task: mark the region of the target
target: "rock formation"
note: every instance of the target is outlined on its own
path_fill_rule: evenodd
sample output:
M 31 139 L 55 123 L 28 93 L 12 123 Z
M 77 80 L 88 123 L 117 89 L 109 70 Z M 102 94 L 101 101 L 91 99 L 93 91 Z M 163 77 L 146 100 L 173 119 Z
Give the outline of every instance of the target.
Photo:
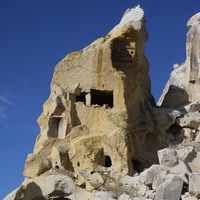
M 43 112 L 38 119 L 41 132 L 37 138 L 33 152 L 28 155 L 23 172 L 25 179 L 21 186 L 8 195 L 5 200 L 55 199 L 88 200 L 96 199 L 141 200 L 147 200 L 151 199 L 160 200 L 195 199 L 200 198 L 200 149 L 199 142 L 200 138 L 199 129 L 200 122 L 199 83 L 200 74 L 199 70 L 200 22 L 200 14 L 194 15 L 188 22 L 189 29 L 186 46 L 187 52 L 186 62 L 180 65 L 176 64 L 157 106 L 151 93 L 151 85 L 148 73 L 149 65 L 144 53 L 144 48 L 148 35 L 145 28 L 144 11 L 138 6 L 126 11 L 119 24 L 110 31 L 108 35 L 97 40 L 80 51 L 68 54 L 55 68 L 51 84 L 51 94 L 43 106 Z

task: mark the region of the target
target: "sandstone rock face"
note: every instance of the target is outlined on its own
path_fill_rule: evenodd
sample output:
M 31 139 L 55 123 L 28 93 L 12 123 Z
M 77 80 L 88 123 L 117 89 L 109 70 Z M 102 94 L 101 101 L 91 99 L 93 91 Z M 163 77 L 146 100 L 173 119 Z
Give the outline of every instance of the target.
M 69 54 L 56 66 L 51 84 L 51 94 L 43 106 L 43 111 L 38 120 L 41 131 L 36 141 L 33 153 L 29 154 L 26 161 L 23 174 L 26 178 L 19 188 L 10 193 L 4 200 L 39 200 L 43 199 L 50 200 L 56 199 L 77 200 L 96 200 L 100 199 L 109 200 L 196 200 L 200 198 L 200 114 L 199 91 L 200 25 L 200 13 L 194 15 L 188 22 L 189 31 L 187 35 L 187 42 L 186 46 L 187 56 L 185 63 L 180 65 L 175 64 L 174 69 L 160 99 L 157 107 L 151 94 L 150 81 L 148 74 L 149 67 L 148 62 L 144 54 L 144 47 L 148 36 L 145 27 L 144 11 L 138 6 L 126 11 L 119 24 L 114 27 L 107 35 L 95 41 L 80 51 Z
M 78 52 L 70 53 L 56 66 L 51 84 L 51 93 L 49 98 L 44 104 L 44 110 L 38 120 L 41 130 L 35 145 L 34 152 L 48 158 L 52 161 L 52 165 L 58 167 L 62 166 L 71 172 L 78 173 L 79 169 L 84 169 L 88 171 L 106 171 L 111 176 L 118 179 L 122 178 L 126 174 L 131 175 L 137 167 L 135 163 L 139 163 L 143 167 L 147 166 L 156 161 L 156 152 L 159 146 L 159 142 L 158 129 L 151 111 L 151 106 L 154 102 L 150 90 L 150 80 L 148 74 L 149 66 L 146 58 L 144 54 L 144 46 L 147 39 L 147 33 L 145 29 L 144 12 L 140 7 L 136 7 L 127 11 L 118 25 L 111 30 L 106 37 L 101 38 L 95 41 L 89 46 Z M 61 149 L 65 149 L 64 154 Z
M 47 171 L 52 168 L 52 164 L 51 164 L 50 160 L 40 155 L 36 154 L 29 154 L 26 160 L 25 167 L 23 173 L 24 176 L 32 178 L 33 177 L 38 176 L 43 173 Z

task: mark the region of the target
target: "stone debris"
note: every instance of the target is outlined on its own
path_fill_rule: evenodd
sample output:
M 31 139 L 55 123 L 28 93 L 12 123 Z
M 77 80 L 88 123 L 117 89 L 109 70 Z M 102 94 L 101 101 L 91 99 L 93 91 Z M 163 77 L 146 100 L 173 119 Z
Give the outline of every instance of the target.
M 189 30 L 187 36 L 186 48 L 187 54 L 186 61 L 180 65 L 176 63 L 157 105 L 151 93 L 151 83 L 148 73 L 149 65 L 144 53 L 144 48 L 148 35 L 145 26 L 144 12 L 139 5 L 126 11 L 119 24 L 114 27 L 107 35 L 95 41 L 80 51 L 69 54 L 58 63 L 55 69 L 51 85 L 51 94 L 43 106 L 43 111 L 38 120 L 41 132 L 38 136 L 32 153 L 28 154 L 25 164 L 23 174 L 26 178 L 19 187 L 4 198 L 4 200 L 54 200 L 58 199 L 69 200 L 183 200 L 195 200 L 200 199 L 200 72 L 200 62 L 199 58 L 200 52 L 200 12 L 193 16 L 187 23 Z

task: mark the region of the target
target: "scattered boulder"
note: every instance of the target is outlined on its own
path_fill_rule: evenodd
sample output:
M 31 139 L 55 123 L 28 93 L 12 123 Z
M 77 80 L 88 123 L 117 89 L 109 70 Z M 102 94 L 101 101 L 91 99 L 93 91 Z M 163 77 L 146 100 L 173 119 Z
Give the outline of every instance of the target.
M 180 199 L 182 191 L 183 185 L 183 180 L 178 176 L 174 175 L 170 175 L 170 176 L 166 178 L 165 182 L 160 185 L 157 190 L 155 196 L 155 200 L 176 200 Z
M 187 146 L 187 147 L 177 150 L 177 154 L 180 159 L 186 162 L 191 162 L 196 156 L 196 152 L 193 146 Z
M 166 149 L 159 150 L 158 153 L 159 164 L 164 168 L 162 169 L 166 169 L 176 166 L 178 163 L 178 158 L 176 150 L 168 148 L 164 148 Z
M 196 158 L 192 160 L 193 161 L 189 163 L 189 165 L 191 168 L 193 172 L 200 172 L 200 156 L 197 156 Z
M 198 129 L 200 122 L 200 115 L 199 111 L 194 112 L 188 113 L 182 117 L 176 119 L 176 122 L 179 126 L 184 127 L 195 129 Z
M 140 177 L 139 180 L 146 185 L 151 186 L 153 183 L 157 178 L 157 177 L 161 172 L 162 171 L 163 171 L 161 166 L 159 165 L 152 165 L 151 167 L 145 170 L 141 173 L 139 177 Z

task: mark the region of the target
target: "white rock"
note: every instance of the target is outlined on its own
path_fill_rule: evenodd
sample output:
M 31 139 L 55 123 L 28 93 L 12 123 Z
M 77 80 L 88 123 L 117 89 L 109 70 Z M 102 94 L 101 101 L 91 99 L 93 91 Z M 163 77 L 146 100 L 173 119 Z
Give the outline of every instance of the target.
M 199 142 L 200 140 L 200 134 L 199 132 L 195 139 L 195 141 Z
M 127 9 L 122 18 L 120 22 L 115 28 L 117 28 L 125 26 L 126 24 L 130 24 L 135 28 L 133 29 L 139 30 L 141 27 L 144 17 L 144 13 L 143 9 L 141 9 L 139 5 L 131 9 Z
M 187 192 L 183 195 L 181 195 L 181 200 L 199 200 L 195 197 L 191 197 L 189 194 L 189 192 Z
M 193 162 L 188 163 L 190 167 L 192 170 L 192 172 L 200 172 L 200 156 L 198 156 L 191 161 Z
M 20 188 L 18 188 L 14 190 L 3 199 L 4 200 L 14 200 L 17 195 L 17 193 L 19 189 Z
M 126 175 L 125 175 L 122 180 L 122 183 L 125 185 L 131 185 L 136 186 L 140 183 L 141 183 L 139 179 L 140 179 L 139 176 L 134 176 L 134 177 Z
M 189 192 L 191 196 L 195 196 L 196 198 L 200 198 L 200 173 L 196 172 L 195 172 L 191 174 L 189 178 Z
M 200 12 L 198 13 L 197 13 L 188 20 L 187 25 L 188 28 L 191 28 L 192 26 L 200 23 Z
M 152 185 L 152 184 L 157 178 L 157 177 L 161 172 L 162 171 L 163 171 L 160 165 L 152 165 L 152 166 L 141 173 L 139 177 L 139 180 L 146 185 Z
M 196 112 L 192 112 L 187 114 L 182 117 L 176 119 L 176 122 L 179 126 L 184 127 L 198 129 L 198 128 L 200 124 L 200 114 L 197 110 Z
M 145 195 L 146 198 L 155 199 L 155 195 L 156 191 L 154 190 L 148 190 Z
M 189 104 L 183 107 L 184 108 L 180 110 L 184 113 L 193 112 L 200 111 L 200 102 L 199 101 L 196 101 L 192 102 Z
M 196 152 L 193 146 L 187 146 L 187 147 L 177 150 L 177 154 L 179 157 L 180 158 L 184 161 L 187 162 L 191 162 L 196 156 Z
M 163 167 L 165 169 L 166 169 L 176 166 L 178 163 L 178 159 L 176 150 L 168 148 L 163 149 L 158 151 L 158 156 L 159 162 L 162 168 Z
M 155 200 L 176 200 L 180 199 L 183 186 L 183 181 L 180 177 L 176 176 L 172 176 L 168 179 L 158 187 L 157 192 L 156 190 Z
M 168 175 L 167 176 L 167 171 L 162 171 L 162 172 L 158 174 L 157 179 L 153 182 L 152 187 L 153 190 L 157 190 L 157 189 L 165 180 Z
M 91 200 L 117 200 L 111 196 L 112 195 L 107 192 L 101 191 L 93 191 L 92 196 L 88 199 Z
M 120 196 L 118 199 L 119 200 L 132 200 L 132 198 L 128 195 L 124 193 L 121 195 Z
M 193 172 L 192 171 L 189 165 L 186 163 L 182 161 L 183 162 L 181 162 L 176 166 L 167 170 L 167 173 L 172 174 L 174 174 L 180 177 L 185 183 L 189 184 L 189 177 L 188 179 L 189 175 Z
M 140 179 L 142 178 L 140 176 L 132 177 L 127 175 L 123 178 L 122 182 L 124 185 L 128 185 L 133 187 L 137 189 L 137 194 L 140 196 L 144 196 L 146 192 L 149 188 L 143 183 L 142 183 Z

